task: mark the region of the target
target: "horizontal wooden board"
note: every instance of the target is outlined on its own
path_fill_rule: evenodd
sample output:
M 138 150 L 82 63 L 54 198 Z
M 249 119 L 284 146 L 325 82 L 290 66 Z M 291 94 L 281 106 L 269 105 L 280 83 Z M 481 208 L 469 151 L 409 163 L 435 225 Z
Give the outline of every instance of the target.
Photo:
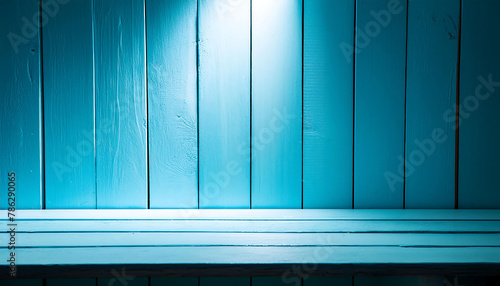
M 500 247 L 500 234 L 448 234 L 376 233 L 177 233 L 156 233 L 133 232 L 129 233 L 19 233 L 17 238 L 18 242 L 16 248 L 61 247 L 81 247 L 122 246 L 139 247 L 148 246 L 152 247 L 165 246 L 280 246 L 284 247 L 295 246 L 398 246 L 411 247 L 432 246 L 441 247 L 458 246 L 481 247 Z M 8 241 L 9 234 L 3 232 L 0 236 L 2 241 Z M 0 245 L 0 248 L 7 248 L 7 245 Z
M 42 265 L 46 266 L 55 265 L 119 265 L 128 264 L 173 265 L 228 264 L 246 265 L 251 264 L 327 264 L 331 265 L 354 264 L 427 264 L 447 264 L 490 263 L 500 268 L 500 247 L 471 248 L 467 247 L 432 248 L 382 247 L 328 247 L 322 246 L 300 247 L 234 247 L 223 246 L 219 247 L 108 247 L 90 248 L 86 247 L 78 248 L 42 248 L 20 249 L 15 253 L 24 259 L 19 260 L 18 265 Z M 0 253 L 1 257 L 8 257 L 9 250 L 1 248 Z M 0 265 L 7 266 L 6 260 L 1 260 Z
M 430 221 L 437 220 L 441 221 L 450 220 L 472 221 L 479 220 L 485 221 L 492 220 L 500 221 L 500 210 L 408 210 L 372 210 L 368 209 L 346 210 L 318 210 L 314 209 L 294 210 L 265 210 L 261 209 L 245 210 L 208 210 L 198 210 L 190 209 L 178 210 L 170 209 L 154 210 L 149 210 L 20 210 L 16 212 L 16 220 L 111 220 L 115 219 L 126 220 L 151 219 L 180 220 L 261 220 L 361 220 L 365 221 L 378 220 L 409 220 Z M 7 211 L 0 209 L 0 221 L 7 220 Z
M 27 232 L 246 232 L 261 232 L 270 233 L 285 232 L 306 233 L 337 232 L 341 233 L 358 232 L 368 233 L 373 232 L 425 232 L 446 233 L 485 232 L 500 233 L 500 221 L 372 221 L 255 221 L 201 221 L 197 220 L 189 221 L 145 220 L 132 221 L 128 220 L 103 220 L 99 221 L 85 220 L 78 221 L 18 221 L 18 233 Z

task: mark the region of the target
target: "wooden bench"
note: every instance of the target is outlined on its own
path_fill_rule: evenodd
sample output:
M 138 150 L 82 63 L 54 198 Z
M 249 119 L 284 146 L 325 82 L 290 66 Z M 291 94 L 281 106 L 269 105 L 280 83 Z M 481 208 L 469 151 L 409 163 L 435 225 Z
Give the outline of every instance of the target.
M 125 267 L 127 275 L 146 276 L 279 275 L 285 278 L 295 275 L 350 275 L 354 274 L 407 275 L 455 274 L 498 275 L 500 271 L 500 210 L 36 210 L 16 211 L 15 255 L 18 277 L 34 278 L 45 277 L 109 277 L 113 270 L 120 272 Z M 0 278 L 8 278 L 7 263 L 11 250 L 6 249 L 11 233 L 4 231 L 0 234 L 2 243 L 0 250 L 2 270 Z M 3 225 L 9 224 L 6 211 L 0 211 Z

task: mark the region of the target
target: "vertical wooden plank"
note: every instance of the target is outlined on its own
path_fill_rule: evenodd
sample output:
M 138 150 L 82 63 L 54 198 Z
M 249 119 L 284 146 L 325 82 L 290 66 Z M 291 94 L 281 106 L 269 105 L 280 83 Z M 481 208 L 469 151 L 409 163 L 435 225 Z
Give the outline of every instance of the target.
M 147 145 L 146 78 L 144 0 L 121 1 L 117 0 L 96 0 L 94 4 L 95 38 L 96 112 L 96 152 L 97 208 L 147 208 L 148 204 L 147 171 Z
M 353 286 L 352 283 L 353 278 L 351 277 L 310 277 L 306 279 L 304 279 L 303 285 L 306 286 Z
M 253 0 L 252 5 L 252 140 L 251 152 L 252 160 L 252 208 L 301 208 L 302 202 L 302 60 L 302 0 Z
M 126 267 L 122 269 L 116 269 L 112 274 L 113 278 L 101 278 L 97 279 L 97 286 L 117 286 L 121 285 L 122 286 L 149 286 L 149 282 L 147 277 L 138 277 L 131 275 L 127 274 Z
M 47 18 L 47 22 L 43 29 L 43 67 L 44 89 L 45 140 L 46 208 L 96 208 L 95 179 L 95 164 L 94 107 L 93 40 L 92 1 L 87 0 L 70 1 L 59 9 L 59 12 L 53 17 Z
M 428 276 L 421 276 L 419 277 L 413 276 L 365 276 L 354 276 L 354 286 L 398 286 L 402 285 L 409 286 L 417 286 L 424 285 L 428 286 L 457 285 L 452 282 L 449 284 L 445 283 L 446 280 L 442 277 Z
M 250 0 L 232 1 L 210 0 L 200 0 L 199 24 L 200 52 L 199 80 L 200 87 L 199 96 L 200 184 L 200 208 L 249 208 L 250 204 L 250 27 Z
M 406 112 L 406 175 L 405 204 L 406 208 L 454 208 L 455 202 L 455 124 L 443 119 L 446 113 L 452 111 L 456 103 L 457 70 L 458 48 L 459 0 L 443 0 L 439 1 L 425 0 L 417 0 L 409 2 L 408 15 L 407 95 Z M 402 174 L 396 173 L 401 178 Z
M 186 277 L 184 278 L 150 278 L 151 282 L 150 286 L 199 286 L 198 283 L 198 279 L 200 278 L 194 277 Z
M 354 207 L 359 208 L 403 208 L 403 184 L 392 185 L 390 181 L 386 179 L 388 172 L 396 174 L 400 163 L 398 158 L 404 158 L 405 81 L 406 47 L 406 1 L 392 0 L 357 0 L 356 30 L 355 89 L 354 190 Z
M 200 280 L 200 286 L 249 286 L 251 285 L 250 278 L 251 277 L 201 277 Z
M 43 284 L 43 279 L 12 279 L 10 280 L 2 280 L 2 285 L 5 286 L 42 286 Z
M 197 0 L 148 0 L 146 4 L 148 91 L 149 143 L 150 185 L 150 208 L 198 208 L 198 172 L 197 109 L 197 30 L 196 26 L 197 16 Z
M 347 45 L 354 46 L 354 34 L 352 30 L 354 23 L 354 1 L 346 0 L 331 1 L 327 0 L 305 0 L 304 5 L 304 144 L 303 151 L 304 177 L 303 202 L 304 208 L 352 208 L 352 172 L 353 132 L 353 64 L 352 58 L 344 53 L 343 47 Z
M 95 286 L 96 284 L 96 279 L 94 278 L 81 278 L 79 279 L 47 279 L 46 284 L 48 286 L 65 286 L 69 285 L 76 286 Z
M 500 175 L 500 150 L 497 145 L 500 140 L 500 129 L 498 125 L 500 118 L 500 40 L 497 36 L 500 32 L 500 19 L 497 14 L 500 8 L 500 1 L 482 0 L 475 1 L 463 0 L 460 76 L 460 96 L 459 157 L 458 196 L 460 208 L 500 208 L 500 194 L 498 184 L 498 179 Z
M 9 177 L 15 178 L 16 198 L 15 203 L 17 209 L 40 209 L 42 205 L 42 185 L 41 152 L 42 148 L 41 131 L 41 101 L 39 80 L 40 72 L 40 47 L 38 23 L 32 23 L 34 15 L 38 12 L 39 6 L 37 0 L 22 0 L 18 1 L 0 1 L 0 32 L 2 36 L 0 40 L 0 61 L 2 65 L 0 72 L 0 89 L 3 93 L 0 102 L 0 153 L 1 169 L 0 184 L 2 188 L 0 195 L 0 209 L 7 209 L 9 205 L 7 187 L 9 182 Z M 14 171 L 14 176 L 7 176 Z

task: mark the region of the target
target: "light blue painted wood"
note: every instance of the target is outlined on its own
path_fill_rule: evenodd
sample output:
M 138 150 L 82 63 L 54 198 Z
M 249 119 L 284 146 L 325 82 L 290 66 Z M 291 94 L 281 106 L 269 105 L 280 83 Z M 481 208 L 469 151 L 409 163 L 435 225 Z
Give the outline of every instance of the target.
M 354 21 L 354 1 L 346 0 L 333 1 L 327 0 L 306 0 L 304 4 L 304 128 L 304 177 L 303 204 L 304 208 L 352 208 L 352 202 L 353 102 L 353 61 L 344 55 L 342 48 L 346 45 L 354 46 L 354 35 L 352 28 Z
M 309 277 L 306 279 L 304 279 L 303 284 L 305 286 L 353 286 L 352 283 L 352 277 Z
M 250 286 L 251 284 L 250 277 L 200 277 L 200 286 Z
M 359 208 L 403 208 L 403 184 L 395 184 L 392 189 L 390 181 L 386 180 L 387 172 L 396 173 L 401 161 L 397 158 L 404 158 L 405 80 L 406 35 L 406 1 L 380 0 L 357 0 L 356 30 L 355 87 L 354 188 L 354 207 Z
M 151 285 L 149 286 L 199 286 L 197 277 L 193 277 L 173 278 L 158 278 L 152 277 L 151 280 Z
M 97 286 L 150 286 L 148 283 L 148 278 L 144 277 L 139 277 L 127 273 L 127 268 L 122 267 L 118 267 L 112 270 L 110 274 L 111 278 L 101 278 L 97 279 Z
M 95 37 L 96 115 L 96 152 L 97 208 L 147 208 L 148 204 L 147 165 L 147 126 L 145 32 L 144 0 L 121 1 L 117 0 L 95 0 L 94 5 Z
M 500 1 L 482 0 L 478 1 L 464 0 L 462 10 L 461 62 L 460 67 L 460 115 L 459 140 L 459 160 L 458 195 L 460 208 L 500 208 L 500 190 L 497 182 L 500 175 L 500 150 L 497 145 L 500 140 L 500 131 L 498 124 L 500 117 L 500 65 L 500 41 L 497 36 L 500 32 L 500 18 L 496 15 L 500 8 Z
M 43 60 L 45 133 L 46 208 L 96 208 L 95 177 L 95 162 L 94 109 L 93 36 L 92 9 L 92 1 L 82 0 L 80 1 L 70 1 L 59 9 L 59 13 L 47 20 L 47 24 L 43 28 Z
M 234 1 L 200 0 L 200 9 L 199 31 L 200 43 L 200 62 L 199 71 L 200 91 L 199 95 L 200 153 L 200 208 L 250 208 L 250 0 Z
M 196 26 L 197 12 L 197 0 L 148 0 L 146 4 L 147 37 L 148 95 L 149 139 L 150 203 L 150 208 L 198 208 L 198 176 L 197 107 L 197 30 Z
M 48 286 L 65 286 L 69 285 L 76 286 L 94 286 L 97 284 L 96 281 L 98 279 L 92 278 L 81 278 L 77 279 L 47 279 L 46 284 Z
M 302 0 L 253 0 L 252 5 L 252 146 L 252 208 L 301 208 L 302 202 L 302 99 Z
M 13 279 L 9 280 L 2 280 L 2 285 L 5 286 L 42 286 L 43 284 L 43 280 L 41 279 Z
M 420 0 L 409 2 L 408 35 L 406 125 L 406 156 L 407 164 L 405 198 L 405 208 L 454 208 L 455 204 L 455 123 L 443 120 L 443 116 L 454 109 L 456 101 L 458 47 L 459 0 L 434 1 L 430 0 Z
M 24 0 L 20 1 L 0 1 L 0 17 L 1 21 L 0 30 L 0 61 L 3 65 L 0 69 L 0 89 L 2 93 L 0 101 L 0 166 L 1 170 L 0 183 L 0 209 L 7 209 L 10 203 L 14 203 L 18 209 L 40 209 L 42 205 L 42 183 L 41 154 L 42 150 L 41 127 L 41 103 L 39 79 L 40 73 L 40 46 L 38 25 L 24 23 L 22 18 L 32 21 L 32 17 L 38 10 L 38 2 L 34 0 Z M 15 178 L 15 201 L 8 199 L 8 190 L 9 178 Z M 7 176 L 14 171 L 15 176 Z

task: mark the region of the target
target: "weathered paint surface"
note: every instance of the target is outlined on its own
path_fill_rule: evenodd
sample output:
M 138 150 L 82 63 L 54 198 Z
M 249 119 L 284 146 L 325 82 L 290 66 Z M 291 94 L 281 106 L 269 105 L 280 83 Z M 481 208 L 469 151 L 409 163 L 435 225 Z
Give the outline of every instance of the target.
M 200 88 L 199 92 L 200 184 L 200 208 L 250 208 L 250 0 L 234 1 L 222 4 L 220 0 L 200 0 L 199 36 L 200 40 L 199 55 L 199 80 Z
M 455 204 L 455 124 L 444 119 L 449 114 L 454 114 L 456 99 L 458 49 L 459 0 L 434 1 L 430 0 L 409 1 L 408 34 L 407 81 L 406 114 L 406 148 L 405 157 L 407 161 L 405 197 L 405 208 L 454 208 Z M 395 174 L 402 178 L 399 172 Z M 401 181 L 396 184 L 401 185 Z
M 352 208 L 352 202 L 353 102 L 353 58 L 345 51 L 345 46 L 354 46 L 354 34 L 352 30 L 354 23 L 354 1 L 346 0 L 335 1 L 323 0 L 309 0 L 304 2 L 304 125 L 303 134 L 304 140 L 303 153 L 304 175 L 303 204 L 304 208 Z
M 500 8 L 500 2 L 487 0 L 474 1 L 464 0 L 462 10 L 462 27 L 461 50 L 460 79 L 459 163 L 458 186 L 459 208 L 500 208 L 500 189 L 497 182 L 500 175 L 500 151 L 498 143 L 500 139 L 500 129 L 498 125 L 500 118 L 500 41 L 497 36 L 500 32 L 500 18 L 496 15 Z
M 403 208 L 403 183 L 391 187 L 390 181 L 386 180 L 388 172 L 396 173 L 401 159 L 404 157 L 405 82 L 406 34 L 406 2 L 386 0 L 357 0 L 356 25 L 355 86 L 355 124 L 354 147 L 354 208 Z M 380 14 L 385 15 L 383 20 L 377 20 Z
M 302 0 L 277 0 L 273 1 L 263 0 L 253 0 L 252 5 L 252 139 L 252 208 L 300 208 L 302 204 L 302 64 Z
M 123 1 L 115 0 L 96 0 L 94 4 L 95 37 L 96 119 L 96 160 L 97 208 L 147 208 L 148 204 L 147 165 L 147 134 L 145 32 L 144 0 Z
M 95 152 L 94 148 L 95 144 L 94 87 L 92 1 L 71 1 L 60 7 L 59 13 L 53 17 L 48 18 L 46 24 L 43 28 L 43 62 L 45 150 L 46 208 L 96 208 Z
M 42 170 L 41 165 L 43 144 L 42 139 L 40 80 L 40 45 L 38 28 L 22 29 L 24 23 L 21 18 L 31 19 L 38 10 L 38 2 L 34 0 L 21 0 L 19 1 L 0 1 L 0 8 L 0 61 L 2 65 L 0 69 L 0 89 L 2 93 L 0 100 L 0 187 L 0 209 L 7 209 L 13 202 L 17 208 L 28 209 L 38 209 L 42 207 Z M 8 199 L 8 190 L 9 178 L 15 178 L 15 201 Z M 7 176 L 13 172 L 13 176 Z
M 150 208 L 198 208 L 198 155 L 197 124 L 197 30 L 196 26 L 197 16 L 197 0 L 150 0 L 146 2 L 148 94 L 149 141 Z

